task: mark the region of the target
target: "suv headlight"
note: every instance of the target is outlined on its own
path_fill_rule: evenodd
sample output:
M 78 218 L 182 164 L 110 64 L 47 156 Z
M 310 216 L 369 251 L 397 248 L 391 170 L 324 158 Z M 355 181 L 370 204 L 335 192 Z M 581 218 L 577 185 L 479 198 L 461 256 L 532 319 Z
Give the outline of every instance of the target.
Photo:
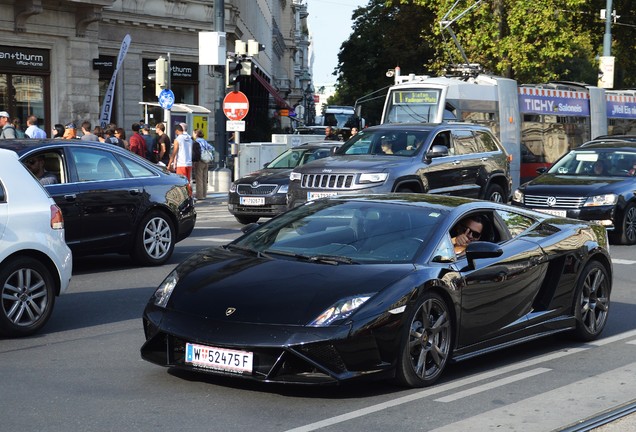
M 233 183 L 230 185 L 229 192 L 234 193 L 236 192 L 237 187 L 236 183 Z
M 279 186 L 277 193 L 283 194 L 281 193 L 287 193 L 288 191 L 288 184 L 284 184 L 284 185 Z
M 298 172 L 293 172 L 293 170 L 290 174 L 290 181 L 299 180 L 301 180 L 302 176 L 302 174 Z
M 383 182 L 387 179 L 388 175 L 387 173 L 362 173 L 364 174 L 360 174 L 359 181 L 359 183 L 378 183 Z
M 584 204 L 584 207 L 602 206 L 611 205 L 616 205 L 618 197 L 616 194 L 607 194 L 594 196 L 589 197 Z
M 516 202 L 523 203 L 524 195 L 524 194 L 521 190 L 517 189 L 513 192 L 512 201 Z

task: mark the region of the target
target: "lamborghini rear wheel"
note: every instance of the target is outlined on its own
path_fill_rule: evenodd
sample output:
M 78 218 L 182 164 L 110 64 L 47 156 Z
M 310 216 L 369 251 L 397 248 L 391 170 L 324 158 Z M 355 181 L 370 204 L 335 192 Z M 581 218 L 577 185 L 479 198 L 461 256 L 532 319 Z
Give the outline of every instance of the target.
M 575 296 L 574 312 L 576 320 L 575 336 L 579 339 L 585 341 L 590 341 L 596 339 L 602 331 L 607 321 L 610 303 L 610 282 L 607 271 L 603 265 L 598 262 L 594 261 L 586 265 L 578 281 Z

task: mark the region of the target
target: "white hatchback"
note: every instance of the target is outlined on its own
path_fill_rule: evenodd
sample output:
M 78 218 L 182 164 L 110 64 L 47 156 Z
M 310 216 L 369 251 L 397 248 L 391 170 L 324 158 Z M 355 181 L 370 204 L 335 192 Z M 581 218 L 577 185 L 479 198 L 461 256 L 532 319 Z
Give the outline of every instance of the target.
M 48 320 L 52 312 L 56 296 L 65 291 L 70 283 L 72 271 L 72 254 L 65 241 L 63 216 L 60 209 L 39 182 L 19 160 L 16 152 L 0 149 L 0 242 L 0 335 L 13 337 L 30 335 L 40 329 Z

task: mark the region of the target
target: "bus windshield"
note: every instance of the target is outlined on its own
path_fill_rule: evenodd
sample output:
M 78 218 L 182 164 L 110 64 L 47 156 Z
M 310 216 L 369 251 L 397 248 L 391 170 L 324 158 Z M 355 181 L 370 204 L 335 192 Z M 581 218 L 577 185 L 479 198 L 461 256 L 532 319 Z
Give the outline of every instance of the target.
M 383 123 L 402 123 L 419 122 L 428 123 L 437 121 L 441 97 L 441 90 L 437 89 L 432 89 L 412 88 L 410 89 L 395 89 L 391 90 L 386 104 Z

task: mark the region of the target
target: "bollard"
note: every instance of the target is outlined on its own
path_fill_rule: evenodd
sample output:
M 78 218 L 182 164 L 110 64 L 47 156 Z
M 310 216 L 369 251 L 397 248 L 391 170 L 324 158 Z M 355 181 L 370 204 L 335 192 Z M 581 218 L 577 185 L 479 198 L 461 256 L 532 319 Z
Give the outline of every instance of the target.
M 218 168 L 209 171 L 208 174 L 208 186 L 210 191 L 216 192 L 217 184 L 217 174 Z
M 216 192 L 228 192 L 232 181 L 231 178 L 231 170 L 226 168 L 222 168 L 217 171 L 216 180 L 215 185 L 216 183 Z

